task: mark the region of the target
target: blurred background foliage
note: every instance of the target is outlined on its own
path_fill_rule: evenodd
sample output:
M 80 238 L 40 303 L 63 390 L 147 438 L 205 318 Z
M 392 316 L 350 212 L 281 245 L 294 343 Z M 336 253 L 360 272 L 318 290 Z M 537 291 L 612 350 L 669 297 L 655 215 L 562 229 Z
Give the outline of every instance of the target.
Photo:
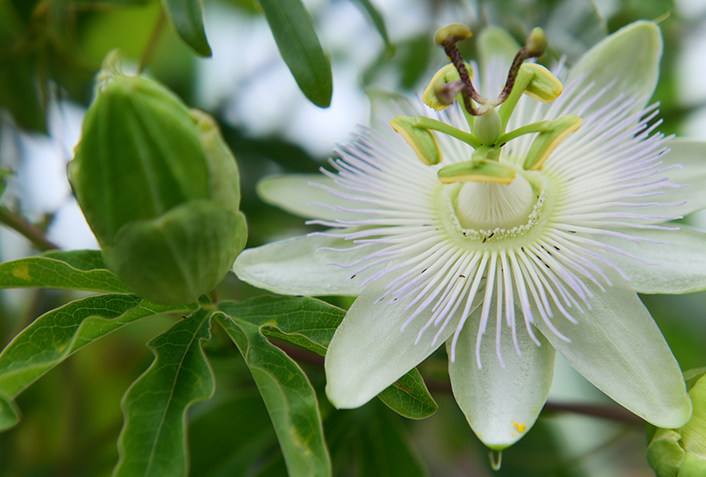
M 568 65 L 607 34 L 637 19 L 659 20 L 665 42 L 661 78 L 654 100 L 661 102 L 662 132 L 706 137 L 706 85 L 702 80 L 706 61 L 706 3 L 698 0 L 313 0 L 305 2 L 333 67 L 333 95 L 330 109 L 318 109 L 305 99 L 280 57 L 257 0 L 205 0 L 205 29 L 214 57 L 198 58 L 163 21 L 162 5 L 156 0 L 0 0 L 0 165 L 15 171 L 1 203 L 47 232 L 48 237 L 64 249 L 97 247 L 66 184 L 65 168 L 78 138 L 82 116 L 92 97 L 94 77 L 105 54 L 118 47 L 124 53 L 128 72 L 147 62 L 146 73 L 165 83 L 189 104 L 215 114 L 242 170 L 243 209 L 250 225 L 249 247 L 310 231 L 301 220 L 261 202 L 255 194 L 255 185 L 262 176 L 282 172 L 314 172 L 324 164 L 336 142 L 346 140 L 357 123 L 367 123 L 370 112 L 364 90 L 374 86 L 410 94 L 419 93 L 432 72 L 446 61 L 430 40 L 435 29 L 450 21 L 468 23 L 476 33 L 490 23 L 505 26 L 520 42 L 534 25 L 544 27 L 552 45 L 544 61 L 554 63 L 564 54 Z M 144 342 L 173 324 L 173 318 L 159 317 L 137 322 L 84 349 L 45 376 L 17 400 L 25 415 L 22 424 L 0 435 L 0 477 L 61 476 L 108 476 L 117 460 L 116 442 L 123 420 L 119 402 L 128 387 L 154 359 Z M 440 408 L 434 416 L 420 422 L 403 419 L 375 400 L 357 411 L 334 411 L 325 399 L 322 361 L 289 349 L 310 378 L 318 393 L 336 476 L 493 476 L 486 449 L 477 441 L 449 393 L 445 354 L 439 352 L 420 367 Z M 215 326 L 214 337 L 205 347 L 217 377 L 216 396 L 190 410 L 191 476 L 281 476 L 287 473 L 269 418 L 248 370 L 231 341 Z M 503 465 L 497 476 L 652 476 L 644 457 L 645 425 L 564 412 L 560 406 L 546 410 L 528 436 L 503 454 Z M 705 365 L 706 293 L 686 296 L 643 296 L 684 370 Z M 4 345 L 41 313 L 83 295 L 61 291 L 24 290 L 0 292 L 0 345 Z M 561 361 L 549 401 L 566 404 L 614 405 Z M 0 232 L 0 255 L 3 261 L 37 253 L 22 237 L 4 227 Z M 263 293 L 228 275 L 218 289 L 219 297 L 240 300 Z M 464 44 L 466 58 L 474 57 L 473 41 Z M 687 217 L 696 226 L 706 227 L 703 217 Z M 331 299 L 338 307 L 351 305 L 347 299 Z

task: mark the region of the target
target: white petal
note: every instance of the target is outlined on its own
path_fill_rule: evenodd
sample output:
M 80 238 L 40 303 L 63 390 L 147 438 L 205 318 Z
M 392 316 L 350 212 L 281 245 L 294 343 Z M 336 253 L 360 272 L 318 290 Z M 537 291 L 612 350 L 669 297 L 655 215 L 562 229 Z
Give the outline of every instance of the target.
M 687 200 L 687 203 L 676 208 L 665 208 L 663 212 L 659 211 L 653 212 L 654 209 L 649 209 L 649 213 L 660 213 L 686 215 L 706 208 L 706 141 L 694 139 L 678 138 L 670 141 L 666 144 L 672 150 L 660 159 L 663 163 L 661 167 L 678 166 L 667 170 L 664 174 L 672 182 L 678 184 L 689 184 L 685 188 L 663 188 L 664 193 L 655 197 L 656 201 L 667 203 L 679 203 Z
M 494 332 L 490 332 L 482 339 L 481 350 L 482 369 L 478 368 L 475 354 L 477 326 L 480 320 L 481 309 L 477 309 L 466 324 L 457 344 L 455 362 L 449 362 L 449 370 L 454 396 L 474 432 L 485 445 L 496 450 L 501 450 L 517 442 L 532 427 L 539 415 L 547 398 L 553 377 L 556 352 L 543 336 L 537 333 L 542 346 L 538 347 L 525 332 L 517 334 L 522 357 L 518 356 L 511 341 L 509 328 L 503 327 L 503 341 L 502 356 L 505 368 L 500 365 L 496 352 Z M 492 304 L 489 315 L 493 320 L 496 315 L 496 306 Z M 521 316 L 522 310 L 516 307 L 516 313 Z
M 614 273 L 606 273 L 614 285 L 603 292 L 589 282 L 588 286 L 594 294 L 590 302 L 593 308 L 575 316 L 579 323 L 575 326 L 555 312 L 554 325 L 573 341 L 569 344 L 557 337 L 541 320 L 537 320 L 537 326 L 556 349 L 582 375 L 611 398 L 632 412 L 658 427 L 669 428 L 679 428 L 689 419 L 692 409 L 680 368 L 652 317 L 627 282 Z
M 369 217 L 365 215 L 345 213 L 330 208 L 335 206 L 347 208 L 372 208 L 367 203 L 364 207 L 358 202 L 339 198 L 322 188 L 309 183 L 315 183 L 331 188 L 337 189 L 333 179 L 321 174 L 287 174 L 266 177 L 257 184 L 257 194 L 265 202 L 280 208 L 295 215 L 311 219 L 321 219 L 334 221 L 343 217 L 347 220 L 356 220 Z M 320 206 L 327 203 L 328 207 Z
M 446 341 L 453 332 L 461 314 L 463 306 L 455 314 L 437 340 L 432 343 L 439 328 L 432 326 L 424 332 L 418 343 L 414 345 L 418 333 L 432 315 L 430 308 L 421 313 L 401 332 L 400 327 L 415 309 L 404 310 L 409 300 L 388 304 L 384 301 L 375 303 L 378 298 L 385 293 L 385 282 L 377 281 L 368 285 L 351 307 L 332 339 L 326 355 L 325 366 L 327 380 L 326 391 L 329 400 L 338 408 L 356 408 L 366 403 L 422 361 Z
M 316 296 L 335 295 L 357 296 L 361 291 L 357 286 L 374 270 L 369 270 L 344 283 L 349 276 L 354 273 L 355 267 L 347 268 L 326 264 L 336 262 L 347 264 L 371 254 L 376 250 L 375 245 L 346 252 L 336 252 L 324 250 L 316 251 L 320 247 L 346 248 L 354 245 L 342 243 L 342 239 L 317 236 L 304 236 L 245 250 L 237 259 L 233 268 L 238 278 L 256 287 L 268 290 L 278 294 Z
M 593 92 L 597 92 L 606 86 L 612 84 L 611 90 L 596 102 L 589 111 L 609 103 L 617 94 L 622 93 L 629 97 L 634 96 L 641 100 L 635 105 L 634 110 L 642 109 L 648 102 L 656 86 L 659 74 L 659 64 L 662 53 L 662 40 L 659 28 L 653 22 L 638 21 L 622 28 L 597 44 L 588 51 L 571 70 L 565 83 L 570 82 L 581 75 L 587 74 L 582 84 L 586 85 L 595 81 Z
M 654 241 L 669 242 L 660 244 L 643 241 L 638 243 L 610 236 L 595 237 L 596 239 L 643 259 L 642 261 L 611 252 L 608 258 L 630 277 L 630 286 L 639 293 L 653 294 L 658 293 L 673 294 L 688 293 L 706 290 L 706 233 L 684 225 L 680 225 L 680 230 L 673 231 L 657 230 L 618 230 L 620 232 Z

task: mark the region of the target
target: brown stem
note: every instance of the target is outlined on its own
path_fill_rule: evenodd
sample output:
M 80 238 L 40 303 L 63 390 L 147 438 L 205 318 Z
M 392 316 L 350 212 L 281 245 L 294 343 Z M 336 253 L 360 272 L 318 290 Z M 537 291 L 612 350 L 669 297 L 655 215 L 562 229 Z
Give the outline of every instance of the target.
M 454 65 L 459 74 L 462 83 L 464 87 L 462 91 L 462 96 L 464 101 L 464 105 L 468 113 L 474 116 L 478 116 L 483 113 L 479 109 L 474 108 L 470 100 L 472 99 L 482 105 L 486 104 L 488 100 L 478 93 L 473 86 L 467 69 L 460 52 L 453 41 L 449 40 L 442 45 L 447 55 Z
M 166 17 L 161 9 L 160 12 L 144 50 L 137 70 L 137 74 L 141 74 L 150 62 L 157 45 L 161 36 L 162 31 L 166 21 Z
M 46 251 L 60 248 L 57 245 L 47 239 L 44 232 L 37 227 L 31 224 L 18 215 L 12 212 L 3 206 L 0 206 L 0 222 L 15 230 L 26 238 L 38 249 L 42 251 Z

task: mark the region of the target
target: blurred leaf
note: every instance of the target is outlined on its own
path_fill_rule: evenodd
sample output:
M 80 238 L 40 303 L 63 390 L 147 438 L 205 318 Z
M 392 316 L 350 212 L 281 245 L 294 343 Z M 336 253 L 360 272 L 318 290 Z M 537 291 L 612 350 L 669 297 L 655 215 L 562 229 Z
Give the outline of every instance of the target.
M 13 175 L 13 171 L 9 169 L 0 168 L 0 198 L 4 192 L 7 186 L 8 178 Z
M 57 288 L 92 291 L 130 293 L 129 289 L 111 272 L 107 268 L 103 261 L 101 252 L 97 250 L 78 250 L 80 251 L 58 252 L 54 251 L 36 256 L 3 263 L 0 264 L 0 288 L 19 288 L 28 287 Z
M 387 56 L 389 57 L 393 55 L 395 50 L 394 46 L 390 41 L 384 19 L 380 12 L 377 9 L 371 2 L 370 0 L 354 0 L 355 3 L 369 16 L 385 43 Z
M 381 392 L 378 396 L 388 407 L 401 415 L 410 419 L 423 419 L 434 414 L 438 408 L 437 404 L 431 396 L 428 391 L 421 375 L 415 367 L 412 370 L 403 376 L 391 386 Z
M 10 45 L 19 39 L 24 29 L 23 23 L 15 8 L 9 0 L 0 0 L 0 45 L 4 48 Z
M 273 423 L 290 476 L 298 477 L 331 476 L 331 465 L 323 434 L 323 428 L 315 392 L 303 371 L 281 350 L 269 342 L 260 332 L 260 327 L 240 319 L 237 313 L 229 318 L 225 315 L 216 317 L 218 322 L 228 334 L 240 350 L 248 366 L 264 400 Z
M 19 422 L 21 415 L 19 408 L 16 404 L 13 399 L 0 392 L 0 431 L 2 431 L 14 427 Z
M 267 450 L 276 444 L 276 438 L 266 409 L 258 392 L 233 394 L 206 412 L 191 420 L 189 427 L 189 435 L 191 462 L 190 477 L 226 477 L 248 475 L 250 470 Z
M 73 0 L 79 7 L 84 6 L 100 6 L 107 5 L 126 6 L 145 5 L 150 0 Z
M 687 386 L 687 390 L 690 390 L 702 376 L 706 375 L 706 367 L 702 367 L 698 368 L 690 369 L 683 372 L 685 381 Z
M 277 297 L 261 296 L 240 303 L 222 302 L 219 307 L 230 316 L 258 326 L 263 335 L 282 339 L 324 356 L 335 331 L 345 315 L 345 311 L 320 300 L 306 297 Z M 412 419 L 420 419 L 431 416 L 438 407 L 429 393 L 418 371 L 413 369 L 380 394 L 380 399 L 397 413 Z
M 42 315 L 12 340 L 0 355 L 0 394 L 12 399 L 45 373 L 81 348 L 113 331 L 141 318 L 159 313 L 184 310 L 185 306 L 163 306 L 151 304 L 134 295 L 120 295 L 94 296 L 75 301 Z M 8 418 L 0 416 L 0 421 Z
M 400 66 L 402 72 L 402 76 L 400 80 L 400 86 L 405 89 L 411 89 L 421 80 L 422 76 L 426 71 L 428 67 L 434 50 L 434 44 L 431 40 L 431 36 L 426 32 L 408 41 L 401 47 Z
M 178 35 L 193 51 L 199 55 L 207 57 L 212 56 L 212 51 L 208 43 L 204 29 L 203 12 L 201 0 L 162 0 L 164 12 L 173 28 Z
M 147 371 L 129 388 L 122 401 L 125 421 L 118 443 L 120 458 L 112 476 L 186 476 L 188 472 L 188 461 L 186 435 L 186 412 L 191 405 L 211 397 L 216 387 L 211 368 L 202 349 L 202 342 L 210 339 L 210 310 L 202 309 L 195 312 L 152 340 L 148 344 L 155 354 L 155 360 Z
M 11 59 L 0 59 L 0 107 L 7 108 L 18 125 L 24 129 L 46 132 L 45 118 L 39 89 L 35 77 L 35 69 L 30 60 L 25 58 L 13 58 Z
M 300 89 L 311 102 L 320 107 L 325 108 L 330 105 L 332 94 L 332 75 L 330 61 L 323 49 L 314 28 L 313 20 L 300 0 L 259 0 L 282 57 L 293 75 Z
M 342 477 L 419 477 L 429 475 L 417 452 L 413 448 L 406 431 L 399 419 L 376 401 L 372 401 L 363 407 L 352 411 L 334 413 L 326 420 L 326 432 L 329 438 L 335 475 Z

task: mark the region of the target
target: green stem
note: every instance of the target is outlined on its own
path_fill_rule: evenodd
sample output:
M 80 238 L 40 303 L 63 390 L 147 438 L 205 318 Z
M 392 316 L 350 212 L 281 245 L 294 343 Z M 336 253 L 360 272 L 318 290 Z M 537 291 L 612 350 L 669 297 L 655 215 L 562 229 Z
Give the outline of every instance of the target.
M 465 132 L 439 121 L 424 117 L 419 116 L 415 118 L 416 120 L 416 126 L 421 128 L 438 131 L 460 140 L 470 145 L 475 149 L 481 146 L 481 144 L 477 137 L 472 134 Z
M 519 100 L 535 74 L 532 71 L 520 68 L 512 91 L 504 102 L 503 102 L 498 111 L 503 121 L 503 131 L 505 131 L 510 118 L 512 115 Z
M 526 125 L 516 129 L 508 133 L 501 135 L 495 143 L 501 146 L 514 139 L 520 136 L 533 133 L 540 132 L 544 132 L 548 129 L 551 124 L 551 121 L 547 120 L 542 121 Z
M 42 251 L 46 251 L 60 248 L 57 245 L 48 240 L 42 230 L 26 221 L 18 215 L 10 211 L 5 206 L 0 206 L 0 222 L 15 230 L 26 238 L 38 249 Z
M 157 45 L 161 36 L 162 31 L 166 22 L 166 18 L 161 8 L 159 15 L 152 30 L 149 40 L 145 47 L 137 70 L 137 74 L 141 74 L 150 62 Z

